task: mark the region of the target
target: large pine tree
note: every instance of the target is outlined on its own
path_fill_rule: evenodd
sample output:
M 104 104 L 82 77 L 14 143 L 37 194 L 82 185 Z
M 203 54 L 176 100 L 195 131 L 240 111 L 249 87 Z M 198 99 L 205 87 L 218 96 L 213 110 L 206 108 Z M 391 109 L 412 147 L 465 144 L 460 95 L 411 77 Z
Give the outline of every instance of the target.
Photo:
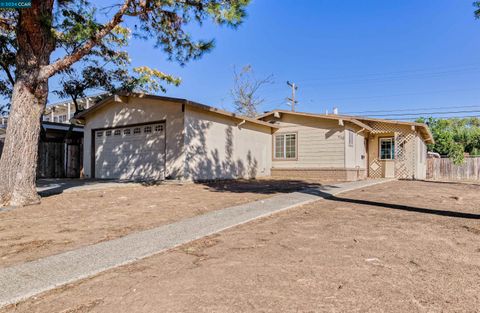
M 250 0 L 136 0 L 108 1 L 108 7 L 104 1 L 74 0 L 33 0 L 29 9 L 0 9 L 0 93 L 8 97 L 10 106 L 9 123 L 4 147 L 0 162 L 0 206 L 21 206 L 39 202 L 35 186 L 37 151 L 41 120 L 49 92 L 49 79 L 55 75 L 64 75 L 62 81 L 67 94 L 78 94 L 92 86 L 100 86 L 108 90 L 127 89 L 163 90 L 162 82 L 178 84 L 179 80 L 158 70 L 144 66 L 133 69 L 129 67 L 129 57 L 121 48 L 128 45 L 130 36 L 155 41 L 155 47 L 162 49 L 169 59 L 184 63 L 201 56 L 213 47 L 213 41 L 193 40 L 186 30 L 186 26 L 192 22 L 201 23 L 209 19 L 220 25 L 238 26 L 245 17 L 245 8 Z M 85 79 L 75 80 L 77 70 Z

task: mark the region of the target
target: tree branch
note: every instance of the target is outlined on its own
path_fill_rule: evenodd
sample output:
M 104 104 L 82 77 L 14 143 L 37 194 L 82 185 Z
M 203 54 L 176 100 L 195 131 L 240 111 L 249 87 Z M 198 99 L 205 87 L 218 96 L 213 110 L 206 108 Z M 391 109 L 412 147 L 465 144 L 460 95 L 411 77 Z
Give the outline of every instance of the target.
M 12 19 L 9 19 L 0 17 L 0 29 L 2 29 L 7 32 L 14 31 L 15 27 Z
M 1 67 L 2 67 L 6 74 L 8 78 L 8 79 L 12 85 L 12 87 L 15 83 L 15 80 L 10 71 L 8 67 L 2 62 L 0 62 Z
M 40 81 L 46 80 L 58 72 L 63 70 L 67 68 L 79 60 L 86 55 L 107 35 L 122 21 L 122 17 L 124 16 L 133 0 L 125 0 L 124 4 L 120 8 L 110 21 L 89 40 L 69 55 L 67 55 L 51 64 L 44 67 L 43 68 L 39 76 Z

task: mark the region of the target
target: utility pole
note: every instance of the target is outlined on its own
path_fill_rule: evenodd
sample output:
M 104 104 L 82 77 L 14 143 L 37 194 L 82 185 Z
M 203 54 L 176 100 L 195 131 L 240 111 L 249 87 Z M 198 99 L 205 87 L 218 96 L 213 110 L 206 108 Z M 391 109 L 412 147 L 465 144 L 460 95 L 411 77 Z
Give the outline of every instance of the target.
M 290 101 L 291 109 L 293 111 L 295 111 L 295 104 L 299 102 L 295 100 L 295 93 L 298 88 L 298 86 L 296 84 L 289 81 L 287 81 L 287 85 L 291 87 L 292 89 L 292 97 L 286 99 Z

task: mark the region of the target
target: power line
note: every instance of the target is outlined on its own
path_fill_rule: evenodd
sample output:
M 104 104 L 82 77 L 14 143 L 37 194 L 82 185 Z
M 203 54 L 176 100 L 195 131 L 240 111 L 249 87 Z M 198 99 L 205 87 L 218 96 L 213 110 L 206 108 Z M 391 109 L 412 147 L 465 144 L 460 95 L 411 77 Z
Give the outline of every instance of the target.
M 480 70 L 480 65 L 476 64 L 471 64 L 471 65 L 448 67 L 439 67 L 427 69 L 422 69 L 399 71 L 394 72 L 376 73 L 342 76 L 336 76 L 325 78 L 316 78 L 301 80 L 299 82 L 309 87 L 310 83 L 316 83 L 312 87 L 317 87 L 319 83 L 324 84 L 357 82 L 360 80 L 361 82 L 368 81 L 382 81 L 384 82 L 394 80 L 411 78 L 420 75 L 420 77 L 439 77 L 446 74 L 459 73 L 463 72 L 476 71 Z M 271 86 L 276 90 L 282 86 Z M 401 73 L 406 73 L 399 76 L 393 74 L 403 74 Z M 430 71 L 435 69 L 438 71 Z M 352 78 L 358 80 L 351 80 Z M 417 73 L 419 74 L 412 74 Z
M 394 114 L 378 114 L 368 115 L 372 117 L 391 116 L 414 116 L 431 115 L 435 115 L 452 114 L 471 113 L 480 113 L 480 110 L 466 110 L 462 111 L 458 111 L 440 112 L 424 112 L 414 113 Z
M 432 72 L 436 73 L 439 71 L 443 72 L 446 71 L 458 71 L 475 69 L 479 69 L 480 64 L 476 63 L 471 63 L 473 64 L 468 64 L 460 65 L 445 67 L 437 67 L 418 69 L 398 71 L 388 72 L 382 72 L 363 74 L 344 76 L 335 76 L 330 78 L 336 79 L 351 78 L 362 78 L 371 76 L 390 75 L 398 74 L 409 73 L 428 72 L 422 74 L 427 74 Z M 314 78 L 312 79 L 301 80 L 299 81 L 303 83 L 311 81 L 316 81 L 320 79 Z
M 441 67 L 425 69 L 410 70 L 387 72 L 365 73 L 354 75 L 341 75 L 329 77 L 332 79 L 339 79 L 362 78 L 376 76 L 399 76 L 411 75 L 417 73 L 421 75 L 430 74 L 436 74 L 449 73 L 460 72 L 465 71 L 476 70 L 480 68 L 480 64 L 472 64 L 468 66 Z M 302 83 L 321 80 L 322 79 L 316 78 L 312 78 L 310 79 L 300 80 Z
M 372 96 L 354 97 L 332 98 L 326 98 L 321 100 L 326 101 L 333 101 L 352 100 L 371 99 L 382 98 L 397 97 L 401 96 L 418 95 L 430 94 L 445 93 L 451 93 L 468 91 L 472 91 L 474 90 L 478 92 L 479 88 L 469 88 L 467 89 L 461 89 L 445 90 L 441 90 L 422 92 L 404 93 L 385 95 Z
M 466 118 L 480 118 L 480 115 L 463 115 L 461 116 L 450 116 L 434 117 L 432 118 L 443 119 L 448 119 L 457 118 L 461 119 Z M 394 119 L 390 118 L 383 118 L 387 120 L 391 120 L 410 121 L 414 121 L 422 117 L 416 117 L 414 118 L 398 118 Z M 428 118 L 427 116 L 426 118 Z
M 429 78 L 427 79 L 436 78 L 440 78 L 445 75 L 423 75 L 425 76 L 409 77 L 406 76 L 402 77 L 384 77 L 380 78 L 362 79 L 346 81 L 330 81 L 318 82 L 311 84 L 304 82 L 302 82 L 306 89 L 313 88 L 317 88 L 327 86 L 343 86 L 350 85 L 371 84 L 369 85 L 375 84 L 379 84 L 389 83 L 397 81 L 410 81 L 416 79 Z M 480 69 L 476 71 L 478 73 Z
M 430 107 L 418 108 L 406 109 L 386 110 L 377 110 L 363 111 L 349 112 L 345 112 L 345 114 L 357 114 L 376 113 L 382 113 L 403 112 L 419 111 L 424 110 L 434 110 L 451 109 L 456 108 L 454 109 L 475 108 L 480 108 L 480 104 L 478 105 L 458 106 L 438 107 Z
M 280 98 L 278 99 L 272 100 L 268 100 L 264 102 L 261 104 L 262 106 L 277 105 L 282 105 L 287 104 L 286 99 L 284 98 Z

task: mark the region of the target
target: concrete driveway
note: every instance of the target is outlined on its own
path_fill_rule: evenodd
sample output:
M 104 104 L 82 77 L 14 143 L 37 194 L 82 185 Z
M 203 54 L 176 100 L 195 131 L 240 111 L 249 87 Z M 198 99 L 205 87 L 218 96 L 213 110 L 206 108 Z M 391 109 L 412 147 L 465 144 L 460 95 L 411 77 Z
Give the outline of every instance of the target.
M 86 190 L 91 190 L 107 188 L 116 188 L 137 186 L 142 183 L 124 181 L 106 180 L 84 179 L 38 179 L 37 182 L 37 190 L 41 196 L 46 196 L 64 193 L 65 192 L 70 192 Z

